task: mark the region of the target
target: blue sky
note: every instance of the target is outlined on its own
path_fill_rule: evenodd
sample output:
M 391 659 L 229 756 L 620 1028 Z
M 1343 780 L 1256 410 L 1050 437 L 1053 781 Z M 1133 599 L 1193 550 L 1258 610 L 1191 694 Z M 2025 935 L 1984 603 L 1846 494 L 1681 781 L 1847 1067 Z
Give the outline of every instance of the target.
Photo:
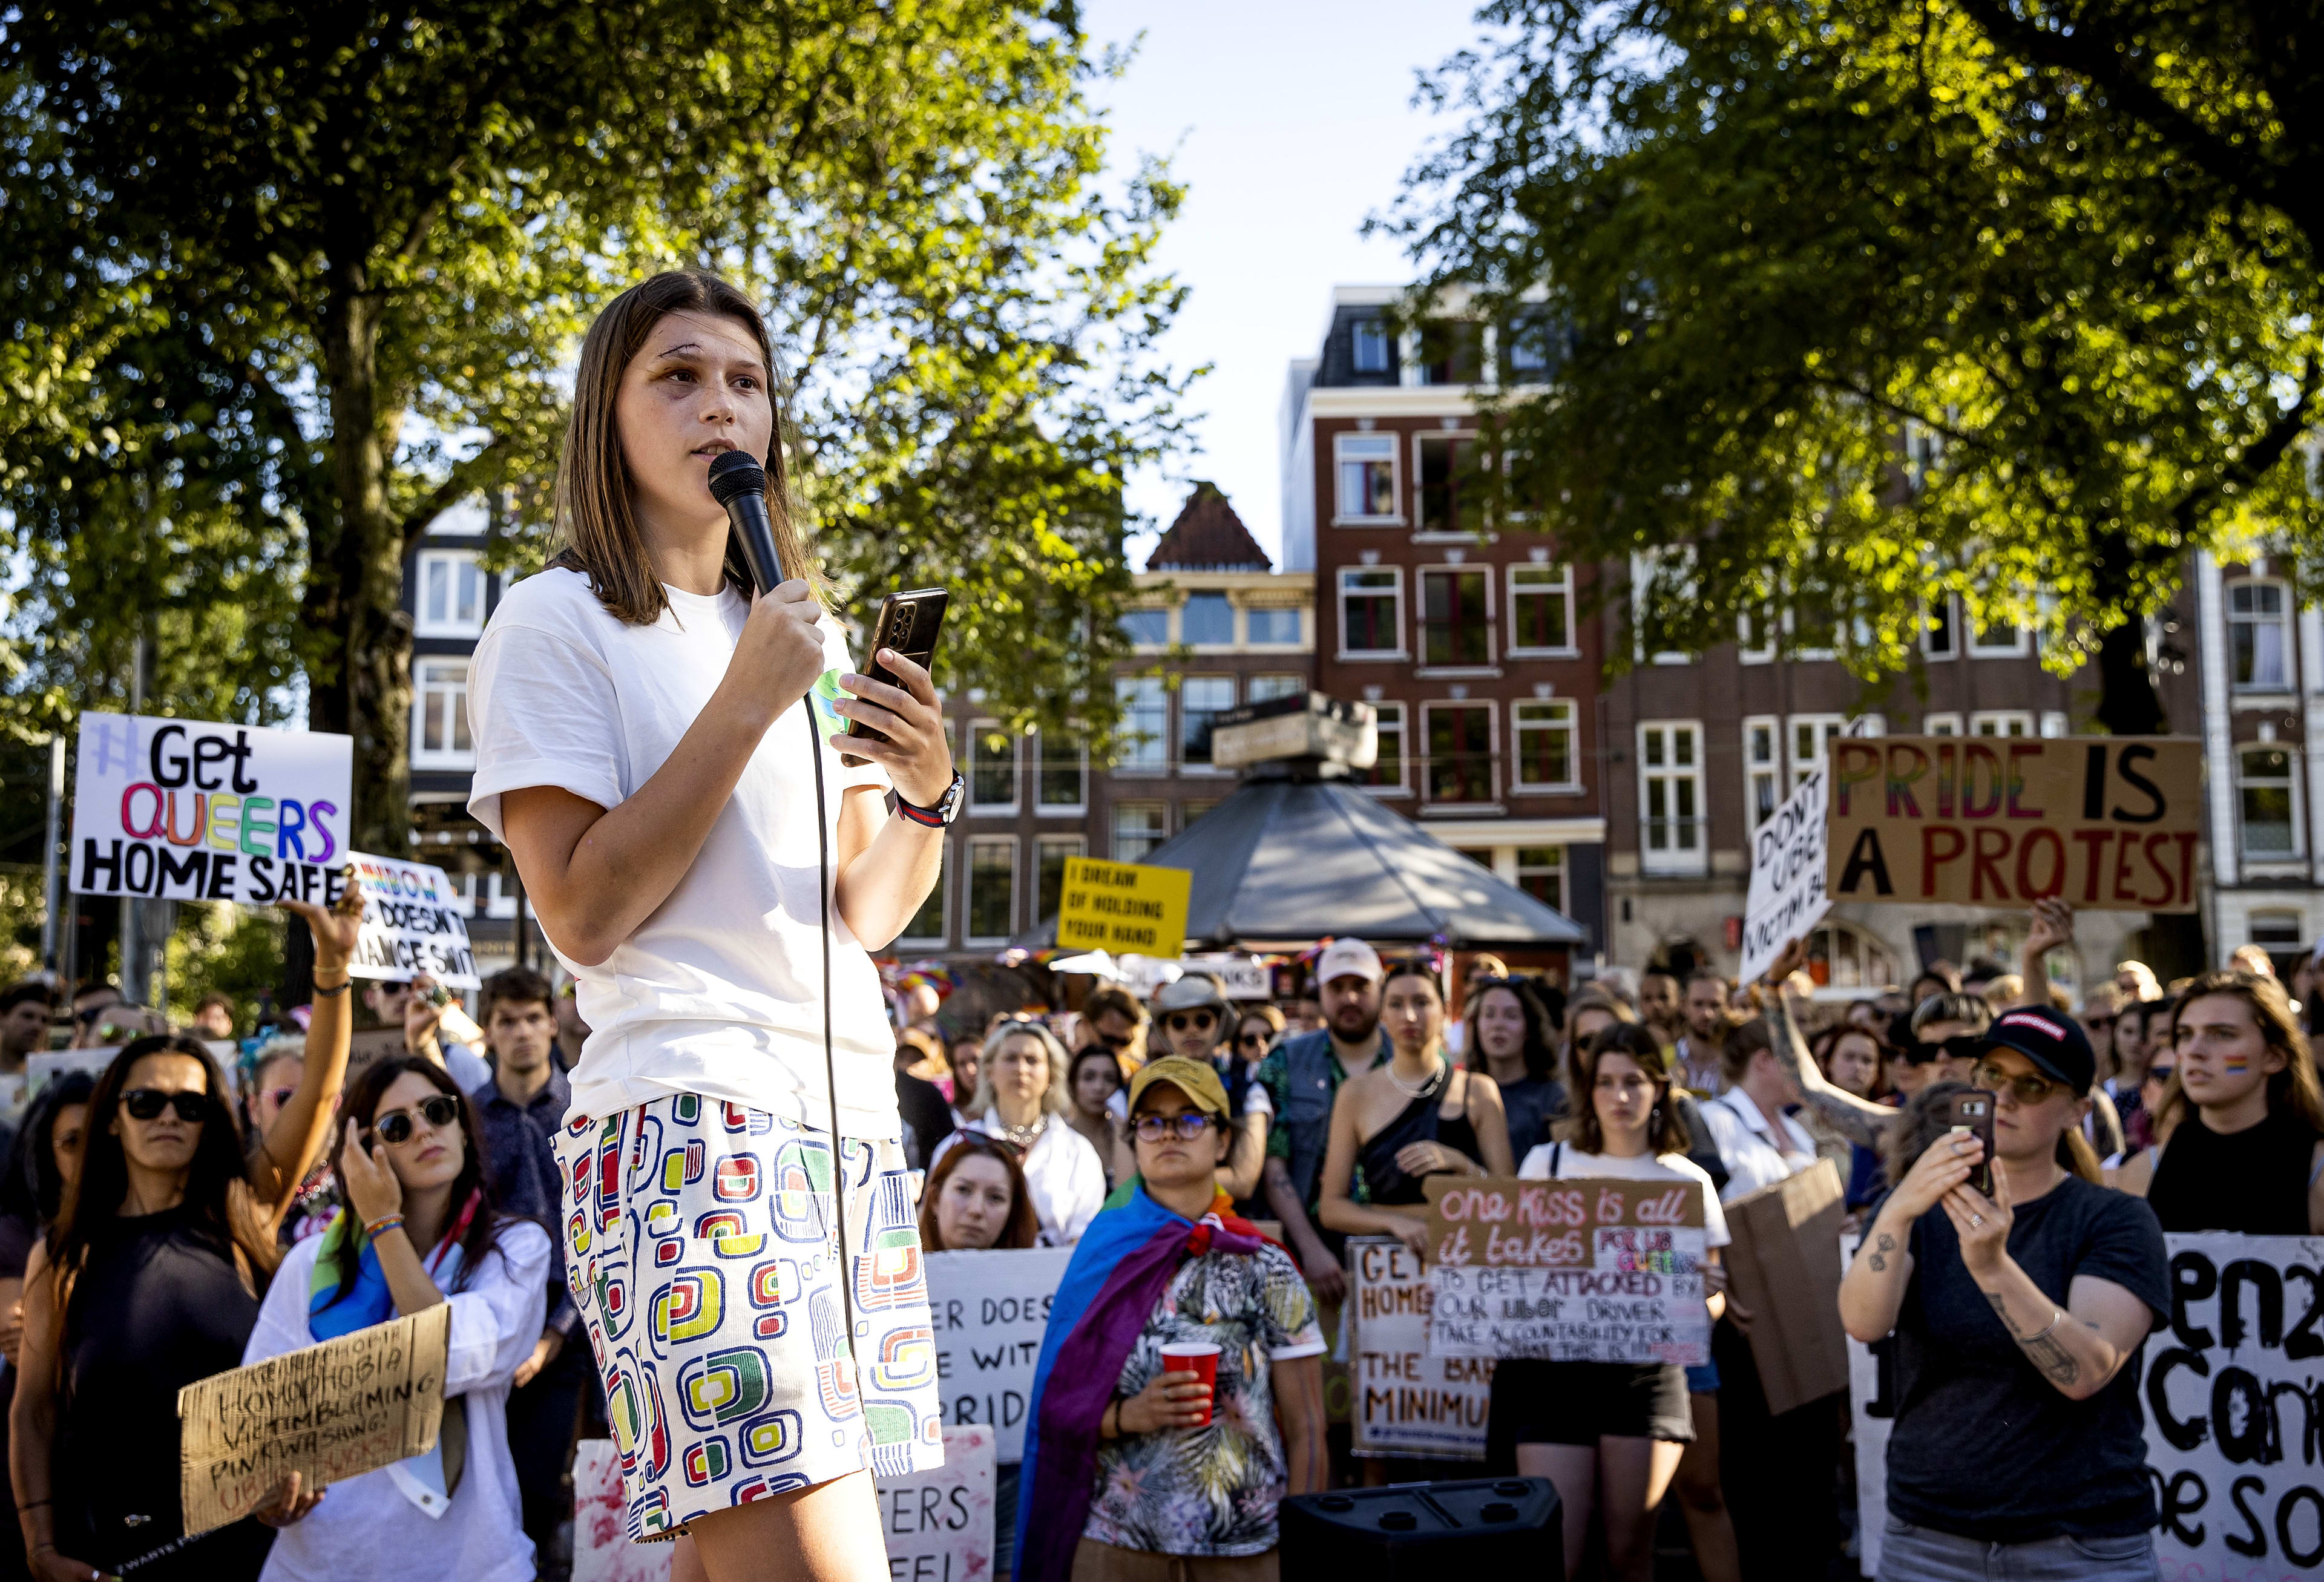
M 1168 154 L 1188 198 L 1160 247 L 1160 262 L 1191 287 L 1190 299 L 1165 345 L 1176 365 L 1214 364 L 1188 404 L 1202 414 L 1191 451 L 1133 483 L 1131 504 L 1167 527 L 1193 477 L 1214 480 L 1270 555 L 1279 547 L 1278 412 L 1288 360 L 1315 354 L 1333 284 L 1398 282 L 1410 272 L 1397 243 L 1358 235 L 1365 216 L 1389 206 L 1415 154 L 1452 126 L 1411 106 L 1416 68 L 1431 67 L 1479 36 L 1466 4 L 1367 0 L 1088 0 L 1084 23 L 1100 44 L 1145 37 L 1125 77 L 1096 87 L 1115 131 L 1116 160 L 1127 170 L 1140 152 Z M 1141 567 L 1151 537 L 1132 543 L 1132 564 Z

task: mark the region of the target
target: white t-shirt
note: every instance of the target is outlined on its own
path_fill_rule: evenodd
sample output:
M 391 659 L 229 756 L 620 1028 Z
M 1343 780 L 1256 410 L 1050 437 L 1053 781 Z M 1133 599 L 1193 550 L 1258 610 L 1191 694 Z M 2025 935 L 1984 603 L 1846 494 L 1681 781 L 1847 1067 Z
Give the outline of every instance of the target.
M 769 729 L 686 875 L 669 897 L 602 965 L 585 966 L 558 952 L 577 984 L 578 1011 L 592 1029 L 572 1076 L 573 1115 L 595 1118 L 670 1095 L 692 1093 L 773 1113 L 823 1130 L 831 1125 L 825 1067 L 815 775 L 804 699 Z M 478 759 L 468 808 L 496 837 L 503 837 L 500 797 L 510 789 L 554 786 L 611 810 L 659 771 L 723 679 L 750 607 L 733 588 L 715 598 L 665 587 L 670 606 L 652 627 L 625 624 L 605 611 L 581 574 L 558 568 L 523 579 L 504 594 L 473 658 L 468 714 Z M 868 1139 L 901 1136 L 892 1072 L 894 1043 L 876 970 L 835 907 L 831 913 L 833 1044 L 842 1132 Z M 848 769 L 828 746 L 820 749 L 832 851 L 845 788 L 889 783 L 876 764 Z M 823 623 L 829 665 L 849 668 L 844 639 L 828 616 Z
M 1545 1143 L 1532 1148 L 1519 1165 L 1517 1176 L 1528 1180 L 1607 1178 L 1632 1180 L 1674 1180 L 1696 1182 L 1702 1190 L 1706 1246 L 1715 1248 L 1730 1245 L 1731 1239 L 1719 1194 L 1706 1171 L 1683 1154 L 1616 1156 L 1582 1152 L 1570 1145 Z

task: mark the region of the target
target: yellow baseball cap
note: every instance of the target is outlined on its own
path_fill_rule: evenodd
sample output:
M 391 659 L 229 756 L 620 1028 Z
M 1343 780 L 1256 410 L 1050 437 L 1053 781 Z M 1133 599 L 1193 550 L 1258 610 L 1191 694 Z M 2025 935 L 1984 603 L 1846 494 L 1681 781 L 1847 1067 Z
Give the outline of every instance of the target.
M 1178 1088 L 1199 1111 L 1222 1118 L 1230 1113 L 1228 1096 L 1215 1070 L 1209 1063 L 1170 1054 L 1147 1062 L 1132 1078 L 1129 1091 L 1129 1108 L 1133 1115 L 1144 1091 L 1159 1081 Z

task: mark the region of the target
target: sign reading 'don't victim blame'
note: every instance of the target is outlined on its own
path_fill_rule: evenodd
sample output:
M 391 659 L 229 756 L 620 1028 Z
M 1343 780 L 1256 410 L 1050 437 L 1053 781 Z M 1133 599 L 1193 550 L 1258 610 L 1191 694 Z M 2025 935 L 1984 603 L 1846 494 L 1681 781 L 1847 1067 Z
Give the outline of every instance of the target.
M 1434 1297 L 1427 1344 L 1431 1356 L 1698 1365 L 1709 1359 L 1710 1329 L 1702 1271 L 1707 1257 L 1702 1188 L 1694 1182 L 1585 1178 L 1553 1181 L 1436 1178 L 1427 1180 L 1429 1273 Z
M 1831 742 L 1827 892 L 1834 900 L 1970 904 L 2016 907 L 2053 897 L 2077 908 L 2172 913 L 2198 910 L 2196 848 L 2201 823 L 2200 743 L 2189 738 L 2023 738 L 1971 736 L 1837 739 Z
M 1065 860 L 1057 924 L 1058 948 L 1095 949 L 1168 958 L 1178 956 L 1184 946 L 1192 876 L 1188 870 L 1070 857 Z
M 78 894 L 230 902 L 254 906 L 295 898 L 328 906 L 340 894 L 351 805 L 351 739 L 345 735 L 84 712 L 78 724 L 69 886 Z
M 441 868 L 354 852 L 346 855 L 365 903 L 350 973 L 361 978 L 403 980 L 423 972 L 448 988 L 473 989 L 481 987 L 458 894 Z

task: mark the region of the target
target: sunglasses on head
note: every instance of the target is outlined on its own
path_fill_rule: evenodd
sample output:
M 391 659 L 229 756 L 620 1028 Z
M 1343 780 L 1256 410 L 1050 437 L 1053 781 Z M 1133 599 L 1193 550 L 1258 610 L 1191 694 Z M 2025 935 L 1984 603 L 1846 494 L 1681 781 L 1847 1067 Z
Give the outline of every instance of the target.
M 1206 1009 L 1186 1012 L 1172 1013 L 1167 1017 L 1165 1025 L 1169 1031 L 1176 1033 L 1190 1030 L 1207 1031 L 1216 1026 L 1218 1019 L 1214 1012 Z
M 148 1122 L 158 1119 L 165 1107 L 173 1108 L 179 1119 L 188 1123 L 199 1123 L 207 1118 L 208 1102 L 207 1092 L 192 1090 L 168 1091 L 142 1088 L 124 1091 L 121 1097 L 121 1105 L 133 1119 Z
M 1132 1128 L 1139 1140 L 1158 1145 L 1175 1136 L 1178 1140 L 1192 1141 L 1202 1136 L 1214 1124 L 1212 1117 L 1199 1111 L 1186 1111 L 1175 1116 L 1143 1114 L 1135 1118 Z
M 399 1145 L 410 1140 L 414 1134 L 415 1125 L 410 1109 L 393 1109 L 376 1117 L 372 1129 L 382 1141 L 391 1145 Z M 456 1099 L 448 1095 L 438 1094 L 424 1099 L 414 1108 L 432 1130 L 441 1130 L 452 1126 L 458 1117 L 459 1108 Z

